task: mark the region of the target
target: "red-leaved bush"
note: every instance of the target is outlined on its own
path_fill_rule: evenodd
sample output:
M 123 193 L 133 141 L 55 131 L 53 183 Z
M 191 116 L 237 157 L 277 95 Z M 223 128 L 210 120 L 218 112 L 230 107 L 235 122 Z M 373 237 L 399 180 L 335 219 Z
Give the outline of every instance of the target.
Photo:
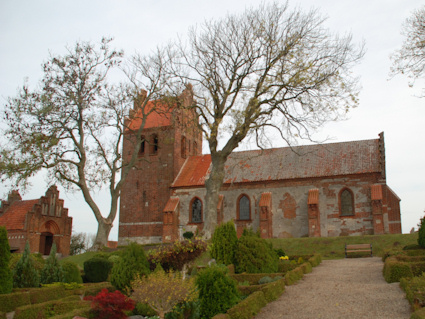
M 91 306 L 92 308 L 90 312 L 94 316 L 91 318 L 100 319 L 123 319 L 128 316 L 123 311 L 129 311 L 133 310 L 135 306 L 135 302 L 131 299 L 121 293 L 120 291 L 110 292 L 105 288 L 95 296 L 88 296 L 83 299 L 87 300 L 91 300 L 92 302 Z

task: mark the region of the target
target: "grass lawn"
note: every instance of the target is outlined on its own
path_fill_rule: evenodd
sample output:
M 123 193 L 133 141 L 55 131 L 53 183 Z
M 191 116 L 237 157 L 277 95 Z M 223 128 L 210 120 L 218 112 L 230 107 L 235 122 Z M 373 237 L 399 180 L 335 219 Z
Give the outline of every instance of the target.
M 355 244 L 372 243 L 373 256 L 382 256 L 385 250 L 396 248 L 400 249 L 404 246 L 417 243 L 418 233 L 412 234 L 398 234 L 376 235 L 357 236 L 337 237 L 305 238 L 289 238 L 269 239 L 274 248 L 281 248 L 288 255 L 306 255 L 316 253 L 320 253 L 324 259 L 336 259 L 345 257 L 345 244 Z

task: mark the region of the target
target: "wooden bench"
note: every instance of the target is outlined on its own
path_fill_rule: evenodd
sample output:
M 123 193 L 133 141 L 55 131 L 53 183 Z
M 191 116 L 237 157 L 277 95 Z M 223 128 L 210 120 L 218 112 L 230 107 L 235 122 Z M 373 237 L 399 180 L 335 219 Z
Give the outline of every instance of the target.
M 346 259 L 348 257 L 348 253 L 366 252 L 370 253 L 371 258 L 372 256 L 372 244 L 355 244 L 347 245 L 346 243 L 345 248 L 345 255 Z

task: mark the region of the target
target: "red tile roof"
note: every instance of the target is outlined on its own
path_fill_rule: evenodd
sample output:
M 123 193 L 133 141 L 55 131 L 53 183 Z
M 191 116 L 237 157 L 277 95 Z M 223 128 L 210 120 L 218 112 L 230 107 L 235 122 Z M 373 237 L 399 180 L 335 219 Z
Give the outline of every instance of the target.
M 179 198 L 177 197 L 173 197 L 175 198 L 170 198 L 167 202 L 163 211 L 166 212 L 175 212 L 177 208 L 179 203 Z
M 382 173 L 380 162 L 379 139 L 369 140 L 301 146 L 239 152 L 231 154 L 225 164 L 225 184 L 293 179 L 336 176 L 367 173 Z M 211 161 L 210 155 L 189 157 L 171 187 L 197 187 L 204 186 L 205 180 L 209 174 Z
M 171 107 L 165 104 L 162 104 L 156 101 L 149 101 L 146 105 L 143 113 L 143 109 L 137 110 L 135 114 L 131 117 L 134 117 L 128 125 L 130 130 L 138 130 L 142 123 L 143 114 L 149 114 L 146 119 L 144 129 L 155 127 L 171 126 L 172 122 L 171 120 L 172 116 L 171 112 Z M 156 109 L 153 112 L 152 109 L 154 108 Z
M 30 200 L 16 201 L 11 204 L 7 209 L 5 213 L 0 217 L 0 225 L 5 226 L 7 230 L 23 230 L 25 227 L 25 222 L 27 213 L 33 210 L 34 205 L 40 201 L 37 199 L 35 200 Z

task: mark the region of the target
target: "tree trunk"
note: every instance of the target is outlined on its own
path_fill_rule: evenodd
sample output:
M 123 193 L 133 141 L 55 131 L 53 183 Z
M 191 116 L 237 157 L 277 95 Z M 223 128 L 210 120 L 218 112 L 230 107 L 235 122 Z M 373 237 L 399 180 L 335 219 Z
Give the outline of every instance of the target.
M 206 189 L 205 206 L 205 224 L 203 230 L 205 239 L 210 239 L 217 225 L 217 208 L 219 197 L 219 193 L 224 180 L 224 165 L 227 158 L 220 156 L 216 155 L 211 157 L 212 163 L 211 170 L 209 178 L 205 182 Z
M 110 219 L 106 218 L 101 218 L 98 222 L 98 228 L 96 236 L 95 241 L 92 248 L 90 249 L 93 250 L 98 251 L 99 250 L 105 246 L 107 246 L 109 235 L 112 228 L 112 223 Z

